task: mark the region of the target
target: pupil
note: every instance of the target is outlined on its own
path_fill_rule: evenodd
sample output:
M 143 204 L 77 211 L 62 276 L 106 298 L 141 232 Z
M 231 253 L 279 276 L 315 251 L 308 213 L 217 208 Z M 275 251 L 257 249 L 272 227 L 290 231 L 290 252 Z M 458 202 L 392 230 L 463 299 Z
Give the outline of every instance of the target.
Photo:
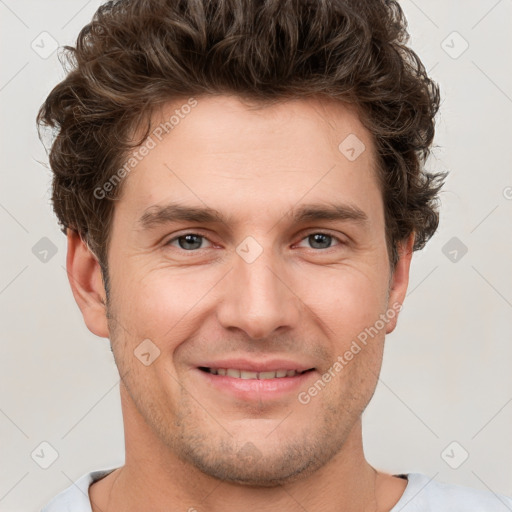
M 180 240 L 180 247 L 184 249 L 196 249 L 200 247 L 201 243 L 201 237 L 197 235 L 185 235 L 181 237 L 180 236 L 179 242 Z M 196 239 L 196 241 L 193 240 Z
M 330 235 L 323 234 L 319 233 L 316 234 L 310 235 L 310 240 L 311 238 L 313 240 L 312 244 L 313 248 L 318 242 L 321 246 L 322 244 L 322 239 L 324 243 L 324 246 L 326 241 L 326 246 L 319 248 L 328 248 L 330 239 Z

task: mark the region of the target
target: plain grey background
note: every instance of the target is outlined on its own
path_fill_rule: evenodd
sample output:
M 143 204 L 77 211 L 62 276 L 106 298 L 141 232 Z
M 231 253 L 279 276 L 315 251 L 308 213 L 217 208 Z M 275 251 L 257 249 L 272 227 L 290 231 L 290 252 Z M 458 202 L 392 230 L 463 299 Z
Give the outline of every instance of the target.
M 508 56 L 512 43 L 512 0 L 431 1 L 405 0 L 401 4 L 408 18 L 412 44 L 441 88 L 443 100 L 437 126 L 435 149 L 427 168 L 451 171 L 441 198 L 441 227 L 425 249 L 413 257 L 409 290 L 396 331 L 387 338 L 381 378 L 374 397 L 363 418 L 366 457 L 376 467 L 393 473 L 418 471 L 438 480 L 512 495 L 512 287 L 510 225 L 512 210 L 512 181 L 511 164 L 512 64 Z M 0 511 L 38 511 L 47 501 L 86 472 L 124 463 L 124 444 L 119 396 L 119 378 L 107 340 L 95 337 L 87 330 L 70 291 L 65 270 L 66 242 L 50 206 L 50 172 L 39 162 L 47 162 L 46 152 L 36 136 L 35 121 L 37 110 L 53 86 L 65 76 L 54 47 L 74 43 L 80 28 L 89 21 L 100 2 L 96 0 L 0 0 L 0 48 L 1 162 L 0 214 L 1 232 L 0 309 L 2 315 L 0 372 L 2 384 L 0 407 Z

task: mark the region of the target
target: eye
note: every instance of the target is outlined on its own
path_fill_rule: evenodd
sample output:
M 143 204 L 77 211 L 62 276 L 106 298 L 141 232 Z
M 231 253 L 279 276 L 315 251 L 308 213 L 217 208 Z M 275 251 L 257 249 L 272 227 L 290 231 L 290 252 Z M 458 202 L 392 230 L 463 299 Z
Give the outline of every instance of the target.
M 192 251 L 203 248 L 202 243 L 203 240 L 208 240 L 205 236 L 195 233 L 187 233 L 171 239 L 164 245 L 172 245 L 177 241 L 179 248 L 188 251 Z
M 169 240 L 165 245 L 168 246 L 172 246 L 189 252 L 193 252 L 208 247 L 203 247 L 203 241 L 206 241 L 211 244 L 211 242 L 203 235 L 196 233 L 186 233 Z M 307 240 L 313 249 L 324 250 L 331 248 L 334 240 L 338 243 L 333 245 L 344 245 L 344 242 L 339 238 L 326 232 L 316 232 L 308 235 L 301 240 L 301 242 Z
M 327 233 L 320 232 L 316 232 L 310 234 L 301 240 L 307 240 L 311 245 L 313 249 L 319 249 L 323 250 L 328 249 L 332 246 L 331 244 L 334 239 L 339 243 L 335 245 L 343 245 L 344 243 L 341 239 Z

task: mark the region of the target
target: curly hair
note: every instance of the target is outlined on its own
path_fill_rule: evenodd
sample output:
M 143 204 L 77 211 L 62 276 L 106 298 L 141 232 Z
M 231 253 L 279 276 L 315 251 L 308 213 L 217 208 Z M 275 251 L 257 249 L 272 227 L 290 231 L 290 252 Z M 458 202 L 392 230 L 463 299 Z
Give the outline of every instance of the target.
M 54 136 L 49 154 L 49 163 L 53 173 L 52 204 L 63 232 L 69 228 L 79 233 L 93 251 L 105 273 L 113 210 L 122 190 L 121 186 L 112 187 L 112 193 L 102 198 L 95 191 L 109 180 L 126 160 L 128 151 L 141 144 L 149 134 L 152 113 L 167 102 L 192 96 L 230 94 L 259 105 L 267 105 L 293 98 L 324 97 L 356 105 L 362 123 L 371 133 L 377 156 L 376 168 L 385 208 L 386 239 L 391 268 L 398 262 L 398 245 L 414 233 L 414 250 L 422 249 L 439 224 L 438 196 L 447 173 L 427 173 L 424 168 L 434 136 L 434 123 L 440 101 L 439 87 L 429 77 L 419 58 L 406 44 L 409 38 L 405 15 L 395 0 L 117 0 L 100 6 L 90 22 L 79 33 L 75 47 L 64 46 L 62 53 L 71 66 L 65 78 L 52 90 L 38 112 L 37 121 L 40 138 L 42 126 L 52 127 Z M 146 125 L 146 130 L 140 140 L 133 141 L 133 135 Z

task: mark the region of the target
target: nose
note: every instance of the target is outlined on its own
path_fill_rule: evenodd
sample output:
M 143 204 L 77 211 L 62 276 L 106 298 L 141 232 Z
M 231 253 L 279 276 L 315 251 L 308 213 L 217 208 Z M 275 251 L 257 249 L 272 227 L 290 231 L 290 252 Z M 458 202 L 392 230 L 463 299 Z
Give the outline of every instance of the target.
M 277 260 L 270 249 L 265 249 L 256 260 L 249 263 L 235 253 L 233 268 L 224 281 L 225 289 L 217 310 L 217 317 L 220 324 L 226 329 L 232 329 L 237 328 L 243 330 L 251 339 L 258 340 L 266 338 L 279 328 L 294 328 L 299 320 L 302 303 L 297 293 L 293 288 L 293 281 L 289 277 L 290 273 L 285 270 L 283 262 Z

